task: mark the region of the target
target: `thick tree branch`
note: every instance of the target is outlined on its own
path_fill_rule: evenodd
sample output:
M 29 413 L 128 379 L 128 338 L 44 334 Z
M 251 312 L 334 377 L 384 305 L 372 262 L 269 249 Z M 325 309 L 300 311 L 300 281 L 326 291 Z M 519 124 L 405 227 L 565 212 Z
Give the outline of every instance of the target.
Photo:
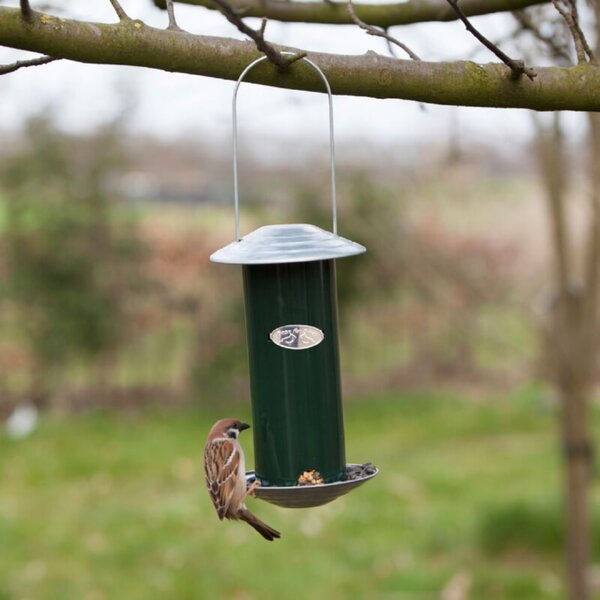
M 245 17 L 263 17 L 278 21 L 335 24 L 351 24 L 352 20 L 346 9 L 346 1 L 298 2 L 283 0 L 235 0 L 233 7 L 243 12 Z M 452 21 L 457 19 L 457 15 L 447 4 L 445 0 L 408 0 L 404 2 L 384 3 L 355 3 L 354 7 L 357 15 L 362 21 L 385 29 L 392 26 L 434 21 Z M 467 17 L 522 9 L 533 5 L 546 3 L 550 0 L 461 0 L 461 6 Z M 215 9 L 212 0 L 177 0 L 183 3 Z M 153 0 L 158 7 L 165 8 L 165 0 Z
M 526 68 L 523 61 L 518 61 L 511 58 L 482 34 L 472 25 L 460 6 L 457 0 L 446 0 L 455 11 L 467 30 L 483 45 L 487 48 L 512 70 L 513 73 L 517 78 L 524 74 L 532 81 L 537 74 L 532 68 Z
M 309 52 L 308 57 L 320 66 L 330 81 L 333 93 L 340 95 L 366 96 L 380 98 L 399 98 L 437 104 L 524 108 L 536 110 L 567 110 L 600 111 L 600 68 L 588 64 L 567 68 L 559 67 L 537 68 L 538 76 L 533 83 L 525 78 L 517 80 L 511 78 L 503 64 L 482 65 L 464 61 L 439 63 L 393 59 L 372 53 L 358 56 L 349 56 Z M 138 21 L 125 21 L 114 24 L 90 23 L 58 18 L 34 12 L 32 23 L 23 22 L 19 9 L 0 8 L 0 45 L 37 52 L 81 62 L 139 66 L 224 79 L 235 80 L 249 63 L 260 56 L 253 43 L 217 37 L 203 36 L 152 28 Z M 268 64 L 260 65 L 249 74 L 248 81 L 277 87 L 322 92 L 322 83 L 309 67 L 298 63 L 282 74 Z M 275 47 L 280 51 L 301 52 L 296 48 Z
M 400 48 L 413 60 L 421 60 L 419 56 L 415 53 L 406 45 L 387 33 L 387 32 L 364 22 L 356 15 L 352 0 L 348 0 L 348 11 L 354 23 L 364 30 L 370 35 L 374 36 L 381 37 L 387 41 L 389 47 L 389 44 L 394 44 Z
M 58 57 L 44 56 L 38 58 L 20 61 L 17 61 L 13 63 L 4 65 L 0 65 L 0 75 L 3 75 L 11 73 L 23 68 L 34 66 L 38 66 L 47 64 L 60 59 Z

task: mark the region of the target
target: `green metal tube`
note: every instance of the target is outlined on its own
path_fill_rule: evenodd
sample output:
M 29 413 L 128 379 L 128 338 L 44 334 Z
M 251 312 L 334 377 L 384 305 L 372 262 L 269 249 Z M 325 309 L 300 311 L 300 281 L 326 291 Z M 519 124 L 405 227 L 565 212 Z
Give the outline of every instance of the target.
M 321 473 L 326 483 L 342 480 L 345 469 L 345 453 L 338 342 L 337 303 L 334 259 L 309 262 L 243 266 L 250 369 L 256 475 L 264 485 L 294 486 L 303 470 L 315 469 Z M 279 327 L 298 324 L 316 327 L 324 333 L 324 339 L 314 347 L 301 349 L 282 348 L 270 339 L 270 333 Z

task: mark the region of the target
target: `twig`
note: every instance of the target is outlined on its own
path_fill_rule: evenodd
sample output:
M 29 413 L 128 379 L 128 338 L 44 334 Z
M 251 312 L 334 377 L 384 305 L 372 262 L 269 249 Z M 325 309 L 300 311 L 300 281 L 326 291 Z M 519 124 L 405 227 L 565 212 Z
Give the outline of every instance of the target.
M 367 34 L 384 38 L 388 43 L 388 47 L 393 56 L 390 44 L 394 44 L 401 48 L 412 60 L 421 60 L 419 56 L 415 53 L 406 45 L 387 33 L 387 31 L 368 24 L 363 21 L 357 16 L 353 5 L 352 0 L 348 0 L 347 8 L 348 12 L 355 24 L 367 32 Z
M 38 58 L 20 61 L 17 61 L 13 63 L 4 65 L 0 65 L 0 75 L 3 75 L 11 73 L 23 68 L 27 67 L 44 65 L 60 59 L 59 57 L 44 56 Z
M 587 62 L 595 62 L 594 54 L 583 32 L 580 27 L 577 8 L 575 0 L 552 0 L 552 4 L 564 19 L 571 33 L 575 46 L 578 62 L 579 64 Z
M 526 67 L 523 61 L 519 60 L 515 60 L 511 58 L 490 41 L 474 27 L 458 4 L 457 0 L 447 0 L 454 10 L 469 32 L 511 69 L 515 77 L 518 78 L 524 74 L 532 81 L 537 75 L 534 69 Z
M 168 14 L 169 24 L 167 29 L 177 31 L 183 31 L 178 25 L 176 19 L 174 9 L 173 0 L 166 0 L 166 9 Z
M 110 2 L 114 9 L 120 21 L 126 20 L 130 20 L 128 16 L 120 4 L 119 0 L 110 0 Z
M 537 25 L 526 11 L 521 10 L 517 11 L 513 11 L 512 14 L 521 27 L 522 30 L 530 32 L 535 38 L 546 45 L 550 50 L 552 54 L 556 58 L 565 60 L 569 64 L 571 64 L 571 57 L 565 45 L 561 44 L 556 38 L 555 36 L 543 34 Z
M 269 20 L 265 17 L 263 17 L 261 23 L 260 29 L 258 31 L 260 35 L 264 37 L 265 32 L 268 21 Z
M 226 17 L 228 21 L 237 27 L 239 31 L 251 38 L 259 51 L 264 53 L 272 64 L 276 65 L 280 71 L 284 71 L 294 62 L 306 56 L 306 53 L 302 53 L 289 57 L 285 56 L 278 51 L 269 43 L 264 39 L 264 33 L 266 26 L 266 19 L 263 19 L 259 30 L 255 30 L 244 23 L 241 17 L 235 9 L 224 0 L 212 0 L 221 10 L 222 14 Z
M 29 0 L 20 0 L 20 4 L 21 14 L 24 20 L 29 21 L 31 20 L 33 16 L 33 12 L 29 3 Z
M 519 35 L 523 32 L 522 28 L 514 28 L 516 29 L 508 33 L 502 37 L 494 40 L 492 42 L 495 46 L 499 46 L 507 42 L 517 39 Z M 468 53 L 467 58 L 469 60 L 473 60 L 477 56 L 478 56 L 481 50 L 480 46 L 476 46 Z

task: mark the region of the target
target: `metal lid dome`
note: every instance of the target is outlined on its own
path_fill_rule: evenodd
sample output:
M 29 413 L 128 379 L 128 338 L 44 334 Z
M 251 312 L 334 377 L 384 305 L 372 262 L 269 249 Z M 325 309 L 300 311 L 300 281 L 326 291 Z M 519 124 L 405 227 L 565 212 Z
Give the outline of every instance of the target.
M 236 241 L 217 251 L 209 257 L 212 262 L 243 265 L 305 262 L 340 258 L 360 254 L 366 251 L 365 247 L 313 225 L 305 224 L 280 224 L 264 226 Z

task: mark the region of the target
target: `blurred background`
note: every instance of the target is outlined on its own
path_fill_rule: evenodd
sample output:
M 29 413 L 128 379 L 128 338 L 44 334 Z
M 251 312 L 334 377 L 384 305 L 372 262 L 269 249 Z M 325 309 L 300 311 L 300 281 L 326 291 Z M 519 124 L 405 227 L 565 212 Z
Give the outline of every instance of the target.
M 100 68 L 58 63 L 0 79 L 3 98 L 0 132 L 0 599 L 226 598 L 382 598 L 454 600 L 564 598 L 562 464 L 559 442 L 559 402 L 547 382 L 543 316 L 552 296 L 553 244 L 547 208 L 549 162 L 542 149 L 557 143 L 556 126 L 522 112 L 427 107 L 397 102 L 336 98 L 340 234 L 368 247 L 365 255 L 338 261 L 341 350 L 348 461 L 374 461 L 382 473 L 359 491 L 320 509 L 289 511 L 251 500 L 251 509 L 284 534 L 281 542 L 269 546 L 244 524 L 219 523 L 206 492 L 201 457 L 206 434 L 217 417 L 251 418 L 240 267 L 210 264 L 209 254 L 233 240 L 229 101 L 232 83 L 169 75 L 106 76 L 95 102 L 72 96 L 73 72 Z M 308 222 L 329 229 L 327 127 L 324 97 L 248 86 L 240 98 L 242 233 L 269 223 Z M 572 115 L 563 120 L 560 141 L 567 157 L 565 190 L 574 241 L 579 244 L 587 218 L 585 119 Z M 600 535 L 593 526 L 591 581 L 600 595 Z M 600 523 L 597 476 L 592 483 L 592 523 Z M 276 34 L 300 46 L 294 26 L 274 26 Z M 147 19 L 165 20 L 161 10 L 131 2 Z M 589 423 L 594 435 L 600 431 L 598 408 L 592 404 Z M 236 36 L 220 16 L 210 14 L 217 29 Z M 164 86 L 167 77 L 177 77 L 176 98 Z M 427 46 L 419 25 L 408 36 Z M 44 77 L 54 77 L 54 92 L 43 85 Z M 244 442 L 251 466 L 251 435 Z M 379 44 L 356 32 L 362 44 Z M 319 43 L 309 30 L 307 45 Z

